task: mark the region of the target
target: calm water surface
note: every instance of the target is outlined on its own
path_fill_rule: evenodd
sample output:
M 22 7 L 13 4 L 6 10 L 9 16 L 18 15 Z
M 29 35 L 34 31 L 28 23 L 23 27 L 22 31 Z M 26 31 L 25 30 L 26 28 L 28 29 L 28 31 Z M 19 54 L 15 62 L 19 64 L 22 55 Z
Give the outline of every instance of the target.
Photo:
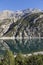
M 11 50 L 14 54 L 18 53 L 22 52 L 21 53 L 25 54 L 32 53 L 38 51 L 43 51 L 43 39 L 38 40 L 40 39 L 33 39 L 29 40 L 30 39 L 20 40 L 15 39 L 17 40 L 0 40 L 0 54 L 3 54 L 6 50 L 7 49 Z

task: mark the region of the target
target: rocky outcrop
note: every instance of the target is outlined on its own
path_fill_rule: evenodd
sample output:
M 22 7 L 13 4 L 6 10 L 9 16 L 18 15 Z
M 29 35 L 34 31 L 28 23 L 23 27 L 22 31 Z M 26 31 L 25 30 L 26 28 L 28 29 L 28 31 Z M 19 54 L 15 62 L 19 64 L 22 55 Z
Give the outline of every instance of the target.
M 4 11 L 3 14 L 1 15 L 3 19 L 0 19 L 0 38 L 1 36 L 14 36 L 14 37 L 18 37 L 19 36 L 19 37 L 39 37 L 40 36 L 40 37 L 43 37 L 43 11 L 37 9 L 33 9 L 31 10 L 31 9 L 23 10 L 23 11 L 21 10 L 21 11 L 11 12 L 11 11 Z M 7 16 L 6 18 L 5 17 L 3 18 L 4 14 L 5 14 L 5 16 Z M 5 13 L 6 13 L 6 14 Z

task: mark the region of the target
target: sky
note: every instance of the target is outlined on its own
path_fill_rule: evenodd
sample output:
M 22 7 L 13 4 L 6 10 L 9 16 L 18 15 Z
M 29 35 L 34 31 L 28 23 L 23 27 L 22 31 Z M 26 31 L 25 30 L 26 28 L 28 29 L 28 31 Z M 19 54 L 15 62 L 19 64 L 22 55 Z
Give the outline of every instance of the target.
M 0 0 L 0 11 L 5 10 L 14 10 L 14 11 L 18 10 L 22 10 L 23 8 L 23 10 L 29 8 L 37 8 L 43 10 L 43 0 Z

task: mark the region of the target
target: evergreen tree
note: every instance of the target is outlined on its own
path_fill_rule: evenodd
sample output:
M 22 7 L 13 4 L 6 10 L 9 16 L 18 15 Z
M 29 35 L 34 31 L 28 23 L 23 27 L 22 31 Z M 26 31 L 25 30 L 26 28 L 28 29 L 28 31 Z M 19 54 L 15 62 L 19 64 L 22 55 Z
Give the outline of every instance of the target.
M 14 65 L 14 57 L 11 51 L 7 50 L 4 56 L 3 62 L 2 60 L 3 65 Z

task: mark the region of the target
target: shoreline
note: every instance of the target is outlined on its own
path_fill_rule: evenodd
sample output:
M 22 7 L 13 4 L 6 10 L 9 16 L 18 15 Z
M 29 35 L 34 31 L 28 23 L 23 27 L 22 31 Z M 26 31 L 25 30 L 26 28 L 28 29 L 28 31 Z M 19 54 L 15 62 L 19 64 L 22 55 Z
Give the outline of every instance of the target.
M 41 52 L 35 52 L 27 54 L 21 54 L 25 57 L 27 56 L 38 55 L 43 55 L 43 51 L 39 51 Z M 15 58 L 17 55 L 14 55 Z
M 0 37 L 0 41 L 1 39 L 4 40 L 8 40 L 19 39 L 43 39 L 43 37 Z

